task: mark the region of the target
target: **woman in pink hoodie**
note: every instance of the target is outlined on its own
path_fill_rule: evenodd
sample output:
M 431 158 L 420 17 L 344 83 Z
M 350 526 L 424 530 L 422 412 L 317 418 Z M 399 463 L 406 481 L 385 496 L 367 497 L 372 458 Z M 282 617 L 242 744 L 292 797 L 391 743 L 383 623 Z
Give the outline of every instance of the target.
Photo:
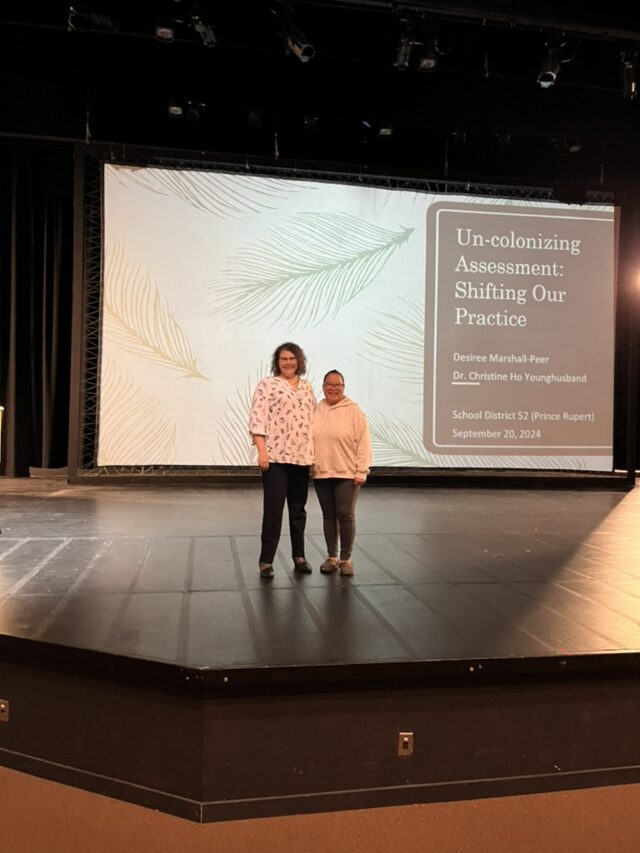
M 322 509 L 324 534 L 327 547 L 328 557 L 321 566 L 322 573 L 331 573 L 339 570 L 341 575 L 352 576 L 354 571 L 351 557 L 355 535 L 355 507 L 360 488 L 366 481 L 371 460 L 371 446 L 367 420 L 360 407 L 344 394 L 344 377 L 338 370 L 331 370 L 325 376 L 323 382 L 324 399 L 318 405 L 314 414 L 313 431 L 315 459 L 313 471 L 315 489 Z

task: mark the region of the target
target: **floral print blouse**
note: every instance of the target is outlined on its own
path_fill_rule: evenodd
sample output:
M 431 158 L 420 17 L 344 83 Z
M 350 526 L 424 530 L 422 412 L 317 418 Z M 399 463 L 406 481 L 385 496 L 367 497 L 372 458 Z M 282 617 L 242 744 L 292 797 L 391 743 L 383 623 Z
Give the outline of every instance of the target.
M 299 379 L 298 389 L 294 389 L 286 379 L 276 376 L 263 379 L 257 386 L 253 396 L 249 425 L 250 434 L 265 435 L 268 458 L 271 462 L 301 465 L 310 465 L 314 462 L 312 431 L 312 422 L 316 404 L 316 399 L 311 383 L 304 379 Z

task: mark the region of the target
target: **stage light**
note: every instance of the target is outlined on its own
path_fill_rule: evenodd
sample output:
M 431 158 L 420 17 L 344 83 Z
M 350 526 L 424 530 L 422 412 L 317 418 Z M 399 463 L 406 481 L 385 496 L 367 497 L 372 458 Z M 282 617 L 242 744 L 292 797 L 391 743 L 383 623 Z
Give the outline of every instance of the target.
M 167 112 L 170 117 L 175 118 L 181 118 L 184 114 L 184 110 L 182 105 L 175 101 L 176 100 L 171 99 L 167 107 Z
M 247 122 L 250 128 L 257 129 L 262 126 L 262 111 L 253 109 L 248 109 L 246 112 L 247 118 Z
M 422 48 L 418 62 L 418 71 L 428 73 L 433 71 L 437 68 L 438 62 L 438 57 L 441 52 L 438 42 L 438 32 L 432 22 L 428 21 L 423 24 L 421 40 Z
M 313 45 L 304 34 L 293 22 L 291 18 L 291 8 L 288 3 L 280 2 L 277 7 L 271 9 L 272 14 L 276 16 L 278 23 L 278 32 L 283 39 L 288 50 L 296 56 L 301 62 L 305 63 L 311 60 L 315 55 L 315 49 Z
M 393 134 L 393 127 L 388 124 L 381 124 L 378 130 L 378 136 L 381 138 L 390 138 Z
M 319 129 L 319 118 L 316 116 L 306 116 L 303 120 L 304 126 L 307 133 L 312 134 L 318 133 Z
M 582 144 L 579 138 L 571 135 L 553 139 L 553 142 L 560 155 L 576 154 L 582 150 Z
M 188 12 L 191 25 L 200 38 L 204 46 L 208 48 L 215 46 L 217 40 L 213 30 L 209 23 L 203 17 L 200 5 L 197 1 L 190 4 Z
M 436 44 L 435 41 L 424 46 L 418 62 L 418 71 L 423 72 L 433 72 L 437 67 L 438 61 Z
M 452 140 L 454 147 L 460 149 L 464 147 L 466 143 L 466 131 L 453 131 L 452 134 Z
M 408 69 L 413 47 L 413 42 L 407 37 L 403 35 L 398 44 L 394 66 L 397 69 L 402 71 Z
M 67 30 L 72 31 L 78 29 L 96 29 L 111 32 L 118 32 L 118 28 L 110 17 L 101 13 L 87 12 L 78 9 L 73 6 L 69 6 L 67 25 Z
M 543 60 L 541 64 L 537 80 L 541 88 L 547 89 L 554 85 L 561 68 L 562 56 L 562 45 L 555 44 L 548 47 L 547 55 Z
M 626 51 L 622 53 L 622 69 L 623 97 L 627 100 L 632 100 L 636 98 L 638 89 L 637 80 L 638 75 L 637 71 L 638 51 Z
M 196 122 L 200 120 L 201 114 L 201 110 L 207 105 L 202 102 L 191 101 L 187 101 L 186 117 L 189 121 Z
M 169 43 L 174 41 L 175 33 L 173 27 L 163 26 L 155 26 L 155 39 L 161 42 Z

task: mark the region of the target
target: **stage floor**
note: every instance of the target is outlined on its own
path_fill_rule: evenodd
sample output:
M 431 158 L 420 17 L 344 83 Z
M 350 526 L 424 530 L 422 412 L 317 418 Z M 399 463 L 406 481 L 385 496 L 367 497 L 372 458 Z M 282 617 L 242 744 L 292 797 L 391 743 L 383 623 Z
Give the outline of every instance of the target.
M 354 579 L 324 575 L 317 568 L 324 557 L 320 510 L 312 490 L 308 501 L 308 558 L 315 568 L 310 577 L 293 575 L 287 536 L 282 539 L 273 582 L 260 580 L 257 570 L 261 493 L 258 487 L 162 486 L 68 486 L 62 481 L 0 479 L 0 640 L 20 638 L 61 647 L 206 670 L 272 672 L 279 667 L 312 669 L 350 665 L 458 661 L 518 660 L 638 652 L 640 648 L 640 493 L 583 490 L 563 491 L 472 488 L 364 487 L 358 506 Z

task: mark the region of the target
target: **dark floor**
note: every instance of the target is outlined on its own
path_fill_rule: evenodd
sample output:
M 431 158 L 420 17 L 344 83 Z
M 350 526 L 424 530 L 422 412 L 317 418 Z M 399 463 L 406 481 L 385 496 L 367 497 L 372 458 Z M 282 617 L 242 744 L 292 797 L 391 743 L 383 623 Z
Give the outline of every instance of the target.
M 286 538 L 282 541 L 273 582 L 261 581 L 256 570 L 262 493 L 255 487 L 217 487 L 67 486 L 62 481 L 0 480 L 0 634 L 194 667 L 229 668 L 492 658 L 522 658 L 640 650 L 640 492 L 365 487 L 359 500 L 354 579 L 320 575 L 293 576 Z M 307 556 L 316 568 L 324 557 L 320 515 L 314 493 L 310 493 Z

